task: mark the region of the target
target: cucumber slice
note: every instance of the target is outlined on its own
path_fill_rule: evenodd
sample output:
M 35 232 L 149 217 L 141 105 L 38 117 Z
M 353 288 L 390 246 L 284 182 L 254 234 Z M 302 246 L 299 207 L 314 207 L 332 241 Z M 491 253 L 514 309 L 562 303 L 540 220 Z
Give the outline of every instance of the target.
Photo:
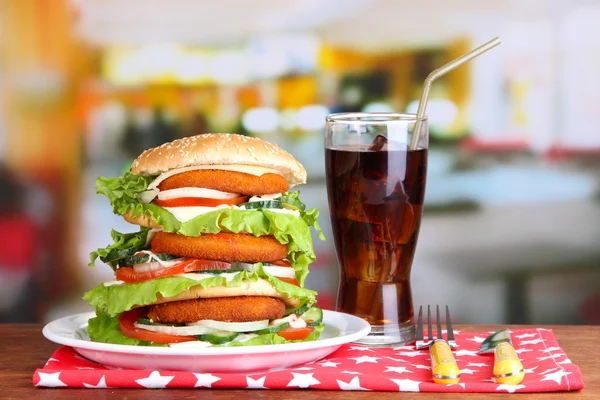
M 279 209 L 283 208 L 283 206 L 280 201 L 274 200 L 267 200 L 263 201 L 257 201 L 246 203 L 240 205 L 238 206 L 243 207 L 246 209 Z
M 289 309 L 288 308 L 284 314 L 284 316 L 287 316 L 292 314 L 301 315 L 303 314 L 311 308 L 311 306 L 306 304 L 304 304 L 296 308 Z
M 166 324 L 153 322 L 146 318 L 142 318 L 140 317 L 137 322 L 139 324 L 144 325 L 163 326 L 185 326 L 185 324 L 179 323 L 172 323 Z
M 263 329 L 267 328 L 270 320 L 265 320 L 245 322 L 227 322 L 212 320 L 200 320 L 202 321 L 194 322 L 187 325 L 202 326 L 210 328 L 214 331 L 214 330 L 234 332 L 252 332 Z
M 196 336 L 199 340 L 209 342 L 213 344 L 221 344 L 232 341 L 237 337 L 239 333 L 237 332 L 220 331 Z
M 217 330 L 204 326 L 180 326 L 154 325 L 156 324 L 151 325 L 141 324 L 137 322 L 133 324 L 137 328 L 143 329 L 159 333 L 162 333 L 170 335 L 185 336 L 192 336 L 208 334 Z
M 307 311 L 300 316 L 307 324 L 309 326 L 315 326 L 320 325 L 323 319 L 323 313 L 321 309 L 319 307 L 313 306 Z
M 281 323 L 272 325 L 274 326 L 269 325 L 267 328 L 257 331 L 256 331 L 252 333 L 259 334 L 263 334 L 276 333 L 281 331 L 289 327 L 289 322 L 285 322 Z
M 134 255 L 123 258 L 118 261 L 119 267 L 132 266 L 137 264 L 141 264 L 148 263 L 151 257 L 149 254 L 144 253 L 139 255 Z M 164 253 L 154 254 L 160 261 L 167 261 L 175 259 L 180 257 Z
M 304 211 L 306 207 L 304 203 L 301 202 L 301 201 L 294 197 L 288 196 L 282 196 L 277 199 L 281 204 L 283 208 L 292 210 L 297 211 Z

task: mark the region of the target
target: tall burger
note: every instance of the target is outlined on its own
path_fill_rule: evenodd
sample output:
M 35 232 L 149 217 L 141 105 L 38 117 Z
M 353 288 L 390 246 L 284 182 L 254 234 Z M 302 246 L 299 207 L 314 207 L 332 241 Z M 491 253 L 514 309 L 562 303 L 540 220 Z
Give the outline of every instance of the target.
M 113 243 L 91 253 L 91 266 L 98 258 L 115 270 L 116 278 L 85 293 L 84 298 L 96 308 L 96 317 L 89 320 L 88 333 L 92 341 L 133 345 L 173 345 L 177 346 L 256 345 L 316 340 L 323 328 L 321 310 L 314 305 L 316 292 L 303 287 L 309 264 L 315 260 L 310 230 L 313 226 L 322 238 L 317 221 L 317 209 L 306 209 L 297 192 L 288 192 L 291 187 L 306 182 L 306 172 L 302 165 L 288 153 L 277 146 L 259 139 L 232 134 L 206 134 L 177 140 L 143 152 L 133 163 L 130 171 L 118 178 L 97 178 L 96 191 L 109 199 L 114 212 L 141 229 L 131 234 L 112 231 Z

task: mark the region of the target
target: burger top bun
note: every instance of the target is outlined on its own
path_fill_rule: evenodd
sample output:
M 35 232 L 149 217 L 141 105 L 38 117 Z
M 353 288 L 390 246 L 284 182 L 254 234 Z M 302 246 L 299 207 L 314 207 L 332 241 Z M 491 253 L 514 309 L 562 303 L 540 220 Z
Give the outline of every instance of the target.
M 179 139 L 145 151 L 132 163 L 132 174 L 147 176 L 158 175 L 169 170 L 193 166 L 210 165 L 242 165 L 263 167 L 272 169 L 286 178 L 290 186 L 305 183 L 307 174 L 303 166 L 290 154 L 276 145 L 269 143 L 258 138 L 242 136 L 237 134 L 217 133 L 206 134 Z

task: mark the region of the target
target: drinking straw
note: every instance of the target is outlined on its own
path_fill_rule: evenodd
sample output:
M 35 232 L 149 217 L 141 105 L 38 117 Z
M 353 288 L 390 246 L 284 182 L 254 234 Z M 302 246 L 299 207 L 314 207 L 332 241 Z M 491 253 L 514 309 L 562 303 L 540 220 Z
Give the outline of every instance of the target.
M 450 71 L 463 64 L 495 47 L 501 43 L 500 37 L 497 37 L 492 40 L 461 56 L 435 70 L 428 75 L 424 82 L 424 86 L 417 113 L 417 119 L 414 127 L 409 149 L 412 150 L 416 150 L 418 145 L 423 119 L 425 115 L 431 84 L 437 79 Z

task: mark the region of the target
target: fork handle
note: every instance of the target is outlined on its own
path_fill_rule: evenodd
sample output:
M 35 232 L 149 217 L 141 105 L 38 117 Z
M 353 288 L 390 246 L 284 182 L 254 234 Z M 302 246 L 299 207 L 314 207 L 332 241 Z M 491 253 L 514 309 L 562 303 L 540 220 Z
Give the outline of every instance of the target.
M 495 378 L 498 383 L 516 385 L 522 381 L 524 377 L 524 371 L 523 366 L 515 350 L 510 343 L 505 342 L 497 345 L 494 351 L 494 364 L 493 373 Z
M 430 347 L 430 353 L 433 379 L 435 383 L 446 384 L 454 384 L 459 382 L 460 378 L 460 371 L 454 358 L 449 344 L 444 340 L 438 339 L 433 342 Z

